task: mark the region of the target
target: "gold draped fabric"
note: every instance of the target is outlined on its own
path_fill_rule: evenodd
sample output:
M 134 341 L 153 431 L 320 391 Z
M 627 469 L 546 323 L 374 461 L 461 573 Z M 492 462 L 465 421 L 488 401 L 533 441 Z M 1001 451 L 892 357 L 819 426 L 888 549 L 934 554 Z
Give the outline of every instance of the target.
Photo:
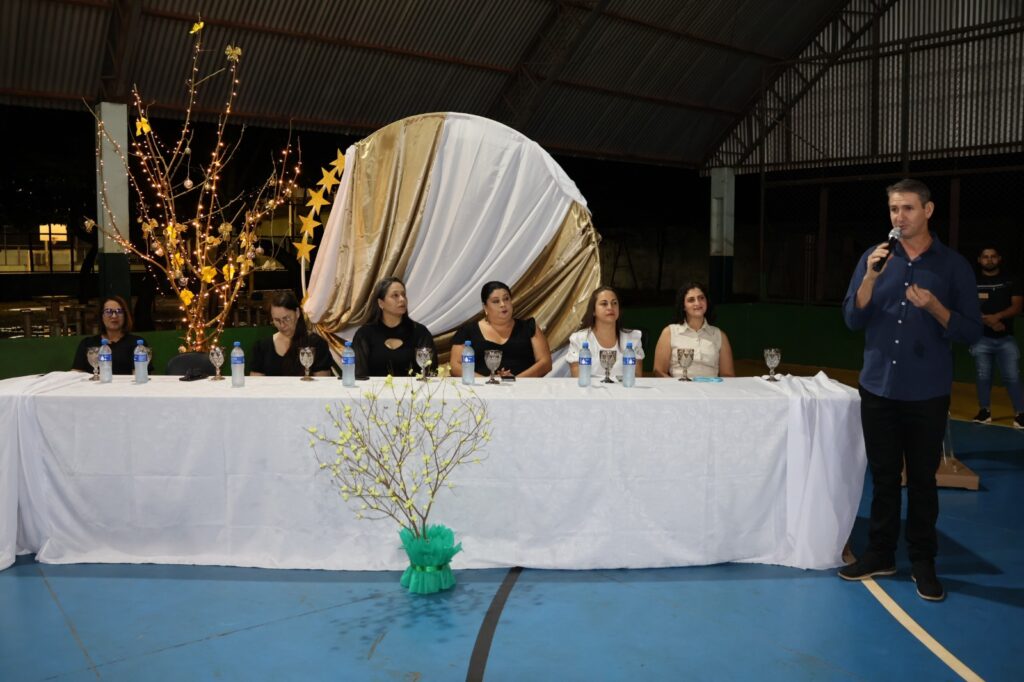
M 375 304 L 372 293 L 374 285 L 381 279 L 392 276 L 402 277 L 415 245 L 429 188 L 429 181 L 445 118 L 444 112 L 402 119 L 383 128 L 356 144 L 356 158 L 345 171 L 352 174 L 348 205 L 341 209 L 351 213 L 350 229 L 343 235 L 337 268 L 334 272 L 331 303 L 313 327 L 339 351 L 342 341 L 334 334 L 347 326 L 366 322 Z

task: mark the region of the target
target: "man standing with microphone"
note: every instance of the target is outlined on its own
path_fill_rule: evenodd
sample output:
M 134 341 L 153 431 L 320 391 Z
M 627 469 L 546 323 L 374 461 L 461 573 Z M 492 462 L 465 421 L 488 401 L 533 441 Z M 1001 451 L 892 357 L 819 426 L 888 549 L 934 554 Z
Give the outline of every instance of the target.
M 862 256 L 852 278 L 842 309 L 848 328 L 865 331 L 864 365 L 860 374 L 861 418 L 873 489 L 867 549 L 857 561 L 839 570 L 840 578 L 858 580 L 896 573 L 895 554 L 899 533 L 901 503 L 901 472 L 906 462 L 908 505 L 905 535 L 918 595 L 937 602 L 946 596 L 936 574 L 938 495 L 935 477 L 940 459 L 949 406 L 953 370 L 951 341 L 972 344 L 981 337 L 982 325 L 973 271 L 965 258 L 940 242 L 927 225 L 934 210 L 928 187 L 918 180 L 904 179 L 887 188 L 891 225 L 890 242 L 875 246 Z

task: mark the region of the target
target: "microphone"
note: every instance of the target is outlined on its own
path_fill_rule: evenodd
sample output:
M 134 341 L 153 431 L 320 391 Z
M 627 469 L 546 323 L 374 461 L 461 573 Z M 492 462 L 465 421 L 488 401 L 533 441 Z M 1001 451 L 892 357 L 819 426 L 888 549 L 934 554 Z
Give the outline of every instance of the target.
M 895 227 L 888 233 L 888 249 L 890 254 L 892 253 L 902 234 L 901 227 Z M 878 260 L 872 267 L 873 270 L 877 272 L 881 270 L 889 257 Z

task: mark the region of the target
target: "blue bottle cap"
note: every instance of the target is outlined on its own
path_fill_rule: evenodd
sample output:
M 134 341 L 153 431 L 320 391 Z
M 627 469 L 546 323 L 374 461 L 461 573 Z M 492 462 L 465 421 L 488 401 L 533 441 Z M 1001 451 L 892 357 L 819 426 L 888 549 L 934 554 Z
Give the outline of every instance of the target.
M 233 346 L 235 347 L 239 347 L 241 346 L 241 342 L 239 341 L 234 341 Z
M 144 345 L 144 340 L 142 339 L 138 339 L 136 343 L 137 346 L 141 346 Z
M 350 341 L 345 341 L 344 345 L 346 348 L 350 348 L 352 344 L 352 342 Z
M 629 349 L 632 349 L 633 347 L 633 345 L 631 341 L 629 342 L 627 342 L 627 346 L 625 346 Z
M 470 340 L 466 340 L 464 345 L 468 347 L 472 347 L 472 341 Z
M 582 344 L 582 348 L 590 349 L 589 348 L 589 343 L 586 341 L 585 340 Z

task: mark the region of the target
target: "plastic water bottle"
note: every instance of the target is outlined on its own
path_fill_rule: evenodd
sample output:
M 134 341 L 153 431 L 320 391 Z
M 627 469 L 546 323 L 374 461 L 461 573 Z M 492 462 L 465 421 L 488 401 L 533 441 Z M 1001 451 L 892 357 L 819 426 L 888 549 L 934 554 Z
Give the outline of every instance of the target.
M 145 345 L 143 339 L 138 339 L 134 351 L 133 356 L 135 376 L 135 384 L 143 384 L 149 381 L 148 371 L 149 357 L 149 350 Z
M 466 340 L 461 356 L 462 368 L 462 383 L 466 385 L 473 385 L 475 382 L 475 354 L 471 340 Z
M 231 374 L 232 387 L 243 387 L 245 382 L 245 362 L 244 351 L 242 350 L 240 341 L 235 341 L 233 345 L 234 346 L 230 354 Z
M 591 382 L 592 362 L 592 357 L 588 342 L 584 341 L 579 353 L 578 364 L 578 386 L 585 387 L 589 386 Z
M 622 382 L 623 386 L 627 388 L 631 387 L 635 385 L 636 362 L 636 356 L 632 342 L 627 342 L 626 347 L 623 353 L 622 364 L 623 373 Z
M 112 352 L 108 339 L 101 339 L 101 344 L 98 359 L 99 359 L 100 383 L 108 383 L 112 382 Z
M 351 341 L 346 341 L 343 349 L 341 362 L 342 366 L 342 374 L 341 378 L 344 386 L 349 387 L 355 386 L 355 354 L 352 348 Z

